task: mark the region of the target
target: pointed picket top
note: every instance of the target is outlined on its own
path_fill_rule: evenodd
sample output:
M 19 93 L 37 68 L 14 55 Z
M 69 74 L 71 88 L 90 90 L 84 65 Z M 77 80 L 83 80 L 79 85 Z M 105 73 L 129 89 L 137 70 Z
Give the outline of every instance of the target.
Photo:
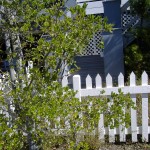
M 100 75 L 98 73 L 95 79 L 96 84 L 96 88 L 102 88 L 102 79 Z
M 107 74 L 106 79 L 106 86 L 108 87 L 112 87 L 112 78 L 110 74 Z
M 82 89 L 81 88 L 81 80 L 80 75 L 74 75 L 73 78 L 73 87 L 74 91 Z
M 120 87 L 124 87 L 124 76 L 121 72 L 118 77 L 118 86 Z
M 135 86 L 136 84 L 136 77 L 133 71 L 130 75 L 130 86 Z
M 142 85 L 148 85 L 148 76 L 146 72 L 144 71 L 142 75 Z
M 62 87 L 64 87 L 68 85 L 68 81 L 67 76 L 64 76 L 62 80 Z
M 86 88 L 88 89 L 92 89 L 92 79 L 89 74 L 88 74 L 86 78 Z

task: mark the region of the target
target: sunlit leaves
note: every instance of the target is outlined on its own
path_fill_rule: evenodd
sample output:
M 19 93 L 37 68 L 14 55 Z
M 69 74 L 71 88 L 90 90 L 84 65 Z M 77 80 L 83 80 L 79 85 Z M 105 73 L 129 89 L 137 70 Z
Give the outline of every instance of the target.
M 75 65 L 74 56 L 80 55 L 84 48 L 88 43 L 93 34 L 98 31 L 111 31 L 111 25 L 106 24 L 106 20 L 99 17 L 91 16 L 93 15 L 87 16 L 85 12 L 86 4 L 82 7 L 78 6 L 71 8 L 66 8 L 64 4 L 66 1 L 44 0 L 24 0 L 21 2 L 17 0 L 10 1 L 6 0 L 1 0 L 1 6 L 2 4 L 5 10 L 0 13 L 4 16 L 3 18 L 1 31 L 2 35 L 9 34 L 8 39 L 10 47 L 7 50 L 7 57 L 12 66 L 11 66 L 16 72 L 14 81 L 11 80 L 11 76 L 7 77 L 5 83 L 5 90 L 2 91 L 2 96 L 0 96 L 0 106 L 4 106 L 5 110 L 5 115 L 0 115 L 0 130 L 2 134 L 0 136 L 0 147 L 2 144 L 2 149 L 18 149 L 25 148 L 31 144 L 30 142 L 32 142 L 39 146 L 43 146 L 47 141 L 43 139 L 48 135 L 54 135 L 53 129 L 62 127 L 66 121 L 70 122 L 70 130 L 68 130 L 69 135 L 75 135 L 80 130 L 84 128 L 81 126 L 82 118 L 78 116 L 83 111 L 88 113 L 87 117 L 85 117 L 85 121 L 89 117 L 91 119 L 91 127 L 94 127 L 94 119 L 98 120 L 99 112 L 94 115 L 98 107 L 94 104 L 93 110 L 87 108 L 89 102 L 85 105 L 76 98 L 75 97 L 75 93 L 67 88 L 62 88 L 61 83 L 60 82 L 63 76 L 63 72 L 67 64 L 70 66 Z M 27 61 L 33 61 L 33 68 L 27 68 Z M 71 16 L 68 16 L 68 12 L 71 12 Z M 18 39 L 20 39 L 20 43 L 17 45 Z M 59 123 L 58 119 L 59 117 L 62 123 Z M 73 136 L 71 140 L 76 139 Z

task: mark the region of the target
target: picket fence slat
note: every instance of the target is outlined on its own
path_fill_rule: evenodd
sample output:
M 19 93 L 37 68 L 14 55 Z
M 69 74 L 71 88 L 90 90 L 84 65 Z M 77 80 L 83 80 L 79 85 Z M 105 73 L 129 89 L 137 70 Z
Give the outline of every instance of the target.
M 132 142 L 137 142 L 137 113 L 135 109 L 131 108 L 131 128 L 132 138 Z M 136 78 L 134 73 L 132 72 L 130 76 L 130 86 L 132 86 L 132 87 L 136 86 Z M 135 105 L 136 107 L 136 94 L 131 94 L 132 101 L 133 101 Z
M 92 79 L 89 74 L 86 78 L 86 89 L 92 89 Z
M 100 75 L 98 73 L 95 79 L 96 84 L 96 88 L 102 88 L 102 79 Z
M 134 73 L 132 72 L 130 75 L 130 86 L 136 86 L 136 77 Z
M 131 128 L 132 138 L 132 142 L 137 142 L 137 113 L 135 109 L 131 108 Z M 132 100 L 135 104 L 136 107 L 136 95 L 134 94 L 131 95 Z
M 120 73 L 118 77 L 118 86 L 120 87 L 124 87 L 124 77 L 122 73 Z
M 112 87 L 112 78 L 110 74 L 109 73 L 106 77 L 106 87 L 108 88 Z
M 146 85 L 147 87 L 148 83 L 148 76 L 146 72 L 144 71 L 142 75 L 142 86 Z
M 115 138 L 114 129 L 111 129 L 109 126 L 109 142 L 114 143 L 115 142 Z M 106 87 L 109 88 L 113 86 L 112 78 L 110 74 L 109 73 L 106 77 Z M 109 105 L 112 105 L 113 103 L 113 99 L 110 98 L 112 97 L 109 97 L 111 101 L 110 100 Z
M 104 124 L 104 115 L 102 114 L 100 114 L 100 119 L 98 125 L 98 130 L 99 140 L 102 140 L 103 142 L 104 138 L 104 133 L 105 135 L 104 130 L 105 132 Z
M 147 93 L 143 93 L 142 96 L 142 138 L 143 142 L 148 142 L 148 94 Z M 143 72 L 142 77 L 142 83 L 143 87 L 144 85 L 148 85 L 148 76 L 146 72 Z
M 81 80 L 79 75 L 74 75 L 73 80 L 73 88 L 76 93 L 77 91 L 76 97 L 80 99 L 81 101 L 81 94 L 80 93 L 81 89 L 80 91 L 81 87 Z
M 148 142 L 148 94 L 142 94 L 142 138 L 143 142 Z
M 119 126 L 119 132 L 120 138 L 120 142 L 125 142 L 126 141 L 125 128 L 125 122 L 124 124 Z M 118 87 L 124 87 L 124 77 L 122 73 L 120 73 L 118 77 Z M 124 112 L 125 114 L 125 108 L 122 108 Z
M 67 76 L 64 76 L 62 80 L 62 87 L 66 87 L 68 85 L 68 81 Z

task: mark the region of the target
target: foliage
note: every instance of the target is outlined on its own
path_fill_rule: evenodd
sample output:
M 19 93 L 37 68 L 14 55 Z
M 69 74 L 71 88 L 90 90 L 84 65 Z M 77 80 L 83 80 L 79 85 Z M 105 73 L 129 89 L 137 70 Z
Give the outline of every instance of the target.
M 131 28 L 131 32 L 135 38 L 135 39 L 125 50 L 125 65 L 127 77 L 133 70 L 137 75 L 139 78 L 140 76 L 140 75 L 144 70 L 148 72 L 149 72 L 149 66 L 150 68 L 149 61 L 150 57 L 149 52 L 150 46 L 149 42 L 150 38 L 149 34 L 150 32 L 149 23 L 150 19 L 149 17 L 150 1 L 148 0 L 132 0 L 128 1 L 130 2 L 131 13 L 134 15 L 135 15 L 139 16 L 140 20 L 140 27 L 139 25 L 132 27 Z
M 150 56 L 149 49 L 150 51 L 150 42 L 149 44 L 150 36 L 150 31 L 149 27 L 142 29 L 142 33 L 141 35 L 141 30 L 140 28 L 135 29 L 134 32 L 135 38 L 134 42 L 133 42 L 126 48 L 124 53 L 125 57 L 124 58 L 125 60 L 126 76 L 129 76 L 132 71 L 134 71 L 139 79 L 140 77 L 142 72 L 145 71 L 148 73 L 149 73 L 150 69 L 149 71 L 150 66 L 149 62 Z
M 15 0 L 11 1 L 5 0 L 1 0 L 0 5 L 3 6 L 0 12 L 2 16 L 1 25 L 2 28 L 0 28 L 2 35 L 6 42 L 6 52 L 9 65 L 9 73 L 4 73 L 5 77 L 2 82 L 0 93 L 0 149 L 14 150 L 23 149 L 40 149 L 55 145 L 53 141 L 63 143 L 62 139 L 57 136 L 66 137 L 65 140 L 69 146 L 68 148 L 76 149 L 78 142 L 78 133 L 83 130 L 89 132 L 95 128 L 95 126 L 98 122 L 100 114 L 107 103 L 103 103 L 102 99 L 92 99 L 85 101 L 81 101 L 75 97 L 75 93 L 67 87 L 62 87 L 61 82 L 65 72 L 66 66 L 75 64 L 74 60 L 74 56 L 80 54 L 92 36 L 92 34 L 98 31 L 111 31 L 111 25 L 99 16 L 95 17 L 91 15 L 87 16 L 86 17 L 85 10 L 86 5 L 67 8 L 64 1 L 44 0 L 23 0 L 25 1 Z M 26 66 L 29 60 L 34 62 L 33 67 Z M 70 12 L 72 17 L 68 16 Z M 115 115 L 110 117 L 116 117 Z
M 130 4 L 130 6 L 132 13 L 133 13 L 139 16 L 141 20 L 141 28 L 143 25 L 143 19 L 149 16 L 148 10 L 150 9 L 150 1 L 148 0 L 129 0 Z
M 130 108 L 136 109 L 134 105 L 134 103 L 131 99 L 129 94 L 125 95 L 123 93 L 121 90 L 120 88 L 118 91 L 118 93 L 114 93 L 112 92 L 110 97 L 105 97 L 101 103 L 101 110 L 102 112 L 105 116 L 105 125 L 110 127 L 111 128 L 119 127 L 119 125 L 124 125 L 124 127 L 129 127 L 130 125 Z
M 127 75 L 129 75 L 132 71 L 135 72 L 138 77 L 141 75 L 142 70 L 143 56 L 141 51 L 138 45 L 134 44 L 131 44 L 133 45 L 127 47 L 125 51 L 125 65 L 127 69 L 126 72 Z

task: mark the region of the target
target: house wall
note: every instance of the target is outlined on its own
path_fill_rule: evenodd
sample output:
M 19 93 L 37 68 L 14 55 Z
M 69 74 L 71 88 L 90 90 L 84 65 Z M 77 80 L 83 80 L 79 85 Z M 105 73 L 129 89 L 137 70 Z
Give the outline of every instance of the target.
M 108 73 L 115 79 L 117 78 L 120 72 L 122 72 L 124 75 L 124 65 L 123 48 L 123 44 L 122 31 L 121 29 L 117 29 L 113 31 L 113 33 L 109 34 L 111 33 L 103 33 L 104 47 L 105 47 L 104 50 L 104 69 L 105 75 L 106 77 Z
M 121 10 L 120 6 L 121 4 L 121 0 L 112 0 L 114 1 L 109 1 L 103 2 L 104 10 L 104 16 L 108 18 L 108 23 L 110 23 L 114 24 L 114 31 L 111 33 L 103 33 L 104 47 L 104 60 L 105 76 L 109 73 L 112 77 L 116 78 L 119 74 L 121 71 L 124 75 L 124 65 L 123 48 L 123 39 L 121 25 Z

